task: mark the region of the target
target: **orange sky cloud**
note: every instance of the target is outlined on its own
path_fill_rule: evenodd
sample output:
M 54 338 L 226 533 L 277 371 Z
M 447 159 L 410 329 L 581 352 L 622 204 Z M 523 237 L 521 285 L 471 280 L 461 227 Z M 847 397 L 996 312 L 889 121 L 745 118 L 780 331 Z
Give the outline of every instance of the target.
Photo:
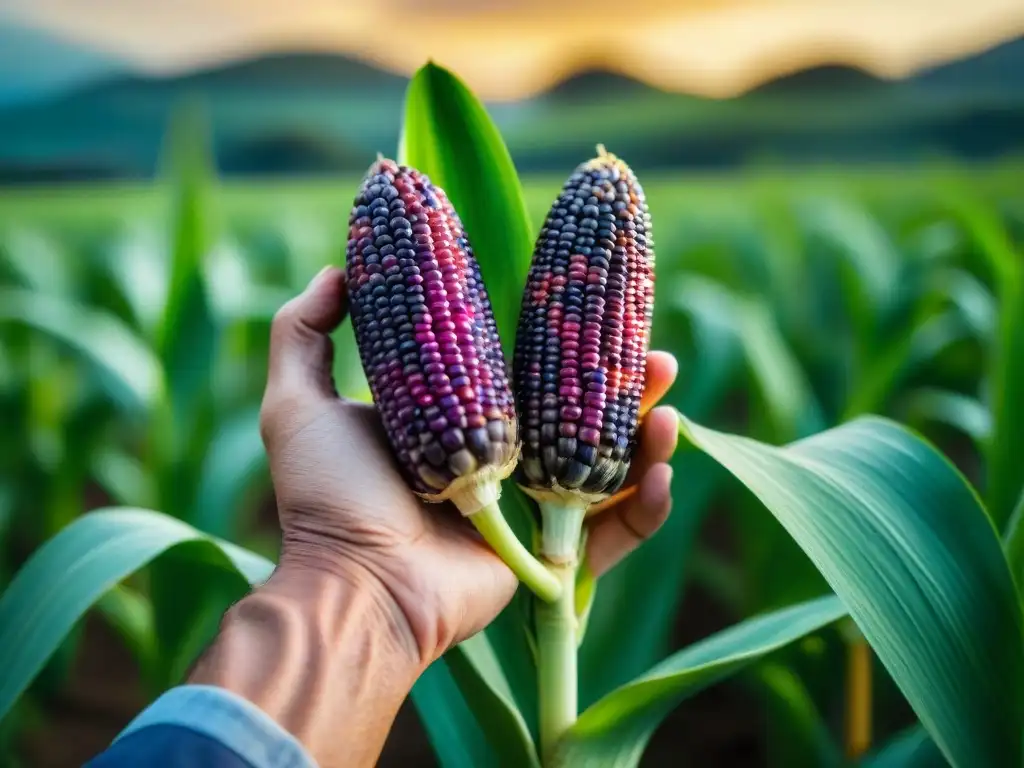
M 410 73 L 430 57 L 456 70 L 483 97 L 498 100 L 528 96 L 583 68 L 599 67 L 622 72 L 663 88 L 720 97 L 736 94 L 775 75 L 818 63 L 852 63 L 884 77 L 900 77 L 918 68 L 974 52 L 1024 33 L 1024 1 L 1011 0 L 833 0 L 825 3 L 812 0 L 588 0 L 574 3 L 551 0 L 432 0 L 428 3 L 411 0 L 128 0 L 7 0 L 3 13 L 20 21 L 111 52 L 150 72 L 177 72 L 267 50 L 325 50 L 348 54 L 396 71 Z

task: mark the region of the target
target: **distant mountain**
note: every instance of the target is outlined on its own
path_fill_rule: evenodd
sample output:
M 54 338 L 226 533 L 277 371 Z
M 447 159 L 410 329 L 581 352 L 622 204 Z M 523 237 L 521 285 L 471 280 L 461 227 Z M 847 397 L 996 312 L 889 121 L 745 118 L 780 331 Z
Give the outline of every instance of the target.
M 279 147 L 283 158 L 268 165 L 268 172 L 281 172 L 286 158 L 302 158 L 295 170 L 307 171 L 318 151 L 333 140 L 335 148 L 324 153 L 322 166 L 334 170 L 364 168 L 378 151 L 393 153 L 397 140 L 407 79 L 341 56 L 306 53 L 279 53 L 221 65 L 179 76 L 157 77 L 134 74 L 112 77 L 51 98 L 0 110 L 0 166 L 8 168 L 7 177 L 26 178 L 25 165 L 50 165 L 64 161 L 75 166 L 106 167 L 109 174 L 132 177 L 149 176 L 156 168 L 164 131 L 175 105 L 186 99 L 201 100 L 227 171 L 256 172 L 259 159 L 268 157 L 268 148 Z M 299 138 L 304 130 L 308 140 Z
M 877 87 L 883 82 L 871 73 L 858 68 L 842 65 L 819 65 L 771 80 L 753 89 L 750 93 L 788 95 L 797 94 L 804 95 L 833 93 L 839 91 L 848 93 Z
M 95 81 L 125 70 L 125 66 L 114 58 L 31 28 L 0 22 L 0 107 L 24 103 L 57 94 Z
M 899 81 L 882 80 L 854 68 L 824 65 L 779 78 L 735 99 L 708 99 L 663 91 L 618 74 L 584 71 L 532 99 L 492 105 L 490 109 L 521 171 L 563 171 L 585 157 L 599 141 L 640 168 L 732 166 L 767 156 L 783 162 L 905 160 L 945 153 L 971 158 L 1024 150 L 1024 39 Z M 398 140 L 407 78 L 331 54 L 280 53 L 222 65 L 176 77 L 113 76 L 27 103 L 0 106 L 0 180 L 31 180 L 34 171 L 53 179 L 64 166 L 79 174 L 145 178 L 155 171 L 163 134 L 174 106 L 186 97 L 199 97 L 205 107 L 222 173 L 235 174 L 362 171 L 377 152 L 393 154 Z
M 358 61 L 334 54 L 278 52 L 264 55 L 257 58 L 230 62 L 174 76 L 155 76 L 133 75 L 112 78 L 81 90 L 80 96 L 101 95 L 109 91 L 133 91 L 138 90 L 188 92 L 215 92 L 220 89 L 266 92 L 340 88 L 346 91 L 403 91 L 409 78 L 381 70 Z
M 1024 90 L 1024 38 L 1008 42 L 976 55 L 954 62 L 940 65 L 920 73 L 914 78 L 916 82 L 926 87 L 961 88 L 972 89 L 981 86 L 1002 88 L 1020 93 Z
M 998 88 L 1017 93 L 1024 93 L 1024 37 L 969 57 L 939 65 L 922 71 L 902 82 L 928 88 Z M 889 87 L 891 83 L 857 67 L 840 64 L 822 64 L 769 80 L 751 89 L 743 98 L 756 94 L 781 95 L 806 95 L 841 92 L 846 94 L 863 89 Z M 625 75 L 604 71 L 590 70 L 569 77 L 554 86 L 544 97 L 549 100 L 575 100 L 628 93 L 661 91 Z
M 642 90 L 659 91 L 626 75 L 596 70 L 590 70 L 575 74 L 557 83 L 539 98 L 549 102 L 561 102 L 565 103 L 620 96 Z

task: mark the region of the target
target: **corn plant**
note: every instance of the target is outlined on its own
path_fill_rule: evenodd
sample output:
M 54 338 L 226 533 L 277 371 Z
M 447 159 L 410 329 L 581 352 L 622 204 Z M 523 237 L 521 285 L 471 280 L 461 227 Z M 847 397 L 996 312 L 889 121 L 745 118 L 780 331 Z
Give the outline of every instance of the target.
M 542 603 L 525 589 L 485 632 L 454 648 L 418 680 L 411 697 L 444 766 L 637 765 L 655 729 L 680 701 L 733 676 L 748 675 L 766 689 L 813 698 L 795 671 L 806 665 L 798 641 L 846 622 L 871 648 L 921 724 L 860 761 L 865 765 L 1019 766 L 1024 706 L 1020 577 L 1024 510 L 1010 516 L 1023 479 L 1008 450 L 1022 434 L 1020 409 L 1010 394 L 1020 388 L 1020 253 L 999 220 L 969 201 L 951 194 L 940 222 L 955 221 L 977 263 L 968 271 L 925 264 L 894 265 L 880 240 L 841 207 L 806 211 L 800 232 L 729 229 L 725 242 L 678 249 L 686 263 L 660 257 L 653 340 L 679 353 L 683 379 L 668 400 L 680 409 L 681 448 L 675 458 L 674 515 L 662 532 L 597 582 L 581 567 L 570 582 L 575 674 L 560 674 L 559 686 L 576 690 L 578 707 L 562 708 L 553 733 L 541 713 L 553 702 L 541 679 L 536 618 Z M 105 452 L 119 457 L 101 477 L 131 479 L 114 498 L 135 505 L 95 510 L 64 526 L 19 571 L 0 599 L 0 714 L 6 714 L 87 610 L 98 603 L 119 624 L 142 661 L 155 667 L 154 691 L 173 683 L 212 629 L 205 621 L 271 572 L 272 561 L 225 539 L 240 535 L 234 526 L 213 526 L 192 511 L 204 482 L 231 489 L 220 454 L 260 448 L 251 431 L 234 431 L 221 413 L 252 404 L 259 383 L 232 378 L 235 396 L 211 403 L 205 396 L 217 356 L 207 344 L 228 344 L 214 306 L 231 307 L 248 319 L 232 338 L 253 366 L 261 363 L 264 310 L 280 300 L 253 283 L 241 292 L 263 303 L 211 301 L 209 240 L 200 239 L 206 186 L 184 177 L 165 312 L 143 320 L 150 305 L 129 271 L 117 310 L 100 314 L 118 342 L 91 343 L 79 332 L 99 308 L 67 318 L 38 304 L 29 326 L 74 347 L 119 393 L 139 396 L 144 425 L 132 431 L 120 420 Z M 503 346 L 510 353 L 537 233 L 511 158 L 482 105 L 450 72 L 427 65 L 411 82 L 398 160 L 423 172 L 446 193 L 472 241 Z M 738 578 L 743 584 L 772 569 L 785 573 L 780 589 L 737 601 L 744 621 L 666 656 L 694 530 L 716 496 L 734 510 L 754 566 Z M 968 424 L 979 409 L 989 418 L 977 435 L 987 456 L 984 504 L 966 479 L 932 446 L 892 420 L 864 415 L 881 411 L 927 427 L 938 419 Z M 499 509 L 524 549 L 536 546 L 541 512 L 513 480 L 503 480 Z M 956 382 L 958 339 L 990 358 L 982 393 L 922 389 L 919 365 L 930 370 L 932 382 Z M 701 426 L 721 412 L 725 397 L 749 376 L 749 438 Z M 651 194 L 651 214 L 656 231 L 700 226 L 700 219 Z M 826 733 L 818 764 L 839 758 Z M 180 600 L 186 575 L 196 599 Z M 353 337 L 346 327 L 339 340 L 351 354 Z M 150 584 L 132 575 L 146 568 Z

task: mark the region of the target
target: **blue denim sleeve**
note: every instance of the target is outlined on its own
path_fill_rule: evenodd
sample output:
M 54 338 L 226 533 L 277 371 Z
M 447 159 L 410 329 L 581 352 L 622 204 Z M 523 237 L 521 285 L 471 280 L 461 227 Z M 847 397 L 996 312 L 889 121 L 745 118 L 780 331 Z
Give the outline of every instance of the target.
M 154 768 L 206 768 L 317 768 L 316 764 L 297 740 L 254 704 L 225 690 L 211 686 L 187 685 L 172 689 L 161 696 L 126 727 L 107 750 L 86 764 L 86 768 L 125 768 L 139 766 Z

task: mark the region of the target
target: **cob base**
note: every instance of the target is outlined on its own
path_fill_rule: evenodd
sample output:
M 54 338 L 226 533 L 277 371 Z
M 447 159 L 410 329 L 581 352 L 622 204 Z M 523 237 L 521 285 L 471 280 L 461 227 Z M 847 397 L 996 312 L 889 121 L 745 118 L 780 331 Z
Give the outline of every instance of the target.
M 500 482 L 512 474 L 518 460 L 518 451 L 502 466 L 486 465 L 476 470 L 473 474 L 457 478 L 442 491 L 436 494 L 418 493 L 420 497 L 431 503 L 451 501 L 463 515 L 468 517 L 489 506 L 496 505 L 501 493 Z
M 542 490 L 520 486 L 525 493 L 538 502 L 541 511 L 542 525 L 541 554 L 550 562 L 557 565 L 576 565 L 578 558 L 578 548 L 584 520 L 590 507 L 608 497 L 607 493 L 589 493 L 562 488 L 556 482 L 551 489 Z

